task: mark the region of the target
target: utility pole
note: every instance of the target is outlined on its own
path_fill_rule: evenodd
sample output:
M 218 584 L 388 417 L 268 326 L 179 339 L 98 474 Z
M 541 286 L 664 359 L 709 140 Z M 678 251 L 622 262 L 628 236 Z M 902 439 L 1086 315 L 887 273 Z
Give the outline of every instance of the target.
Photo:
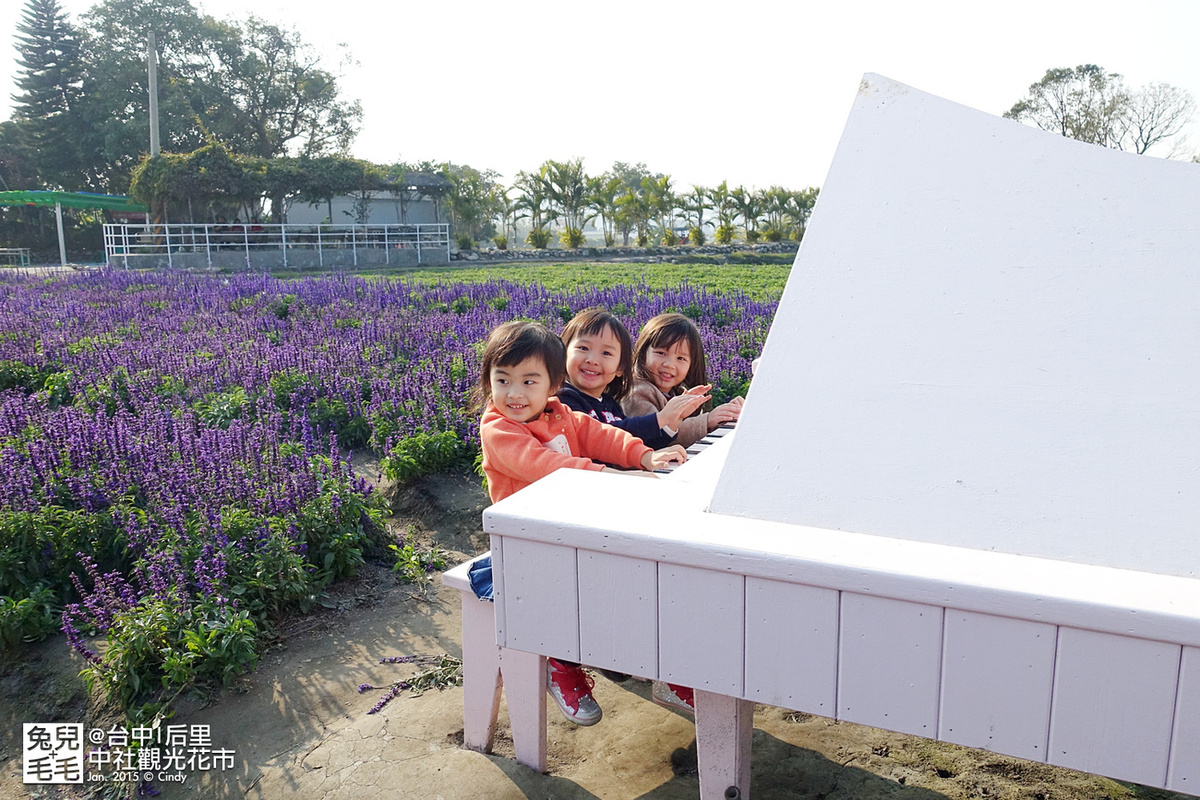
M 155 34 L 152 30 L 148 33 L 147 52 L 147 57 L 149 80 L 150 145 L 150 156 L 154 158 L 160 155 L 158 109 L 157 62 L 156 54 Z

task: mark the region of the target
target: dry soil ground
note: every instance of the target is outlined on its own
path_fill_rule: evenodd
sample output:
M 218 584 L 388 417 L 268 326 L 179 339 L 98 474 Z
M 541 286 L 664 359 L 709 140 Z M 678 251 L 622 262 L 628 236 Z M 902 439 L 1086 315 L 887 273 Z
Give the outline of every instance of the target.
M 564 721 L 550 704 L 549 773 L 538 774 L 512 760 L 504 710 L 494 754 L 484 755 L 462 749 L 462 692 L 456 688 L 397 698 L 376 715 L 367 714 L 379 693 L 358 693 L 359 683 L 383 685 L 414 672 L 409 664 L 380 664 L 381 657 L 412 654 L 460 653 L 460 622 L 457 596 L 434 582 L 425 592 L 397 583 L 390 573 L 377 567 L 335 588 L 327 607 L 285 624 L 283 641 L 265 654 L 253 675 L 206 704 L 191 699 L 175 721 L 210 724 L 215 745 L 237 751 L 233 770 L 192 774 L 183 785 L 161 786 L 164 798 L 447 799 L 697 798 L 694 729 L 689 720 L 650 703 L 644 683 L 614 684 L 597 677 L 596 695 L 606 714 L 602 723 L 580 729 Z M 760 706 L 754 720 L 752 796 L 756 798 L 942 800 L 963 798 L 1069 800 L 1184 797 L 1086 775 L 874 729 Z M 84 795 L 33 790 L 21 783 L 20 723 L 37 721 L 100 722 L 76 675 L 80 665 L 60 639 L 26 649 L 18 662 L 0 666 L 0 799 Z M 479 515 L 487 500 L 476 479 L 463 475 L 432 479 L 398 493 L 395 524 L 454 553 L 459 560 L 486 548 Z

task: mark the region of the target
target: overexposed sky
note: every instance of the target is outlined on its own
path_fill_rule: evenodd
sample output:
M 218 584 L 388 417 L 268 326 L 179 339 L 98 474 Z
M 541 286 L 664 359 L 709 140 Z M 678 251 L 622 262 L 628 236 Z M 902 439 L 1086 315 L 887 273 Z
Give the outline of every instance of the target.
M 671 174 L 678 189 L 688 184 L 800 188 L 822 184 L 862 74 L 871 71 L 989 113 L 1002 114 L 1051 68 L 1093 63 L 1124 75 L 1129 87 L 1162 81 L 1188 90 L 1200 101 L 1200 64 L 1195 43 L 1200 24 L 1198 0 L 1147 0 L 1135 5 L 1107 0 L 1019 0 L 990 4 L 943 0 L 828 2 L 761 0 L 675 2 L 610 0 L 588 3 L 536 0 L 518 4 L 461 0 L 410 2 L 282 0 L 193 0 L 203 11 L 219 18 L 242 19 L 251 11 L 264 20 L 298 29 L 306 41 L 328 53 L 327 68 L 337 72 L 341 42 L 358 64 L 343 68 L 342 92 L 363 102 L 364 120 L 352 154 L 375 162 L 445 160 L 493 169 L 509 182 L 518 170 L 535 170 L 544 160 L 582 157 L 589 174 L 599 174 L 615 161 L 644 162 L 653 171 Z M 25 1 L 0 0 L 0 28 L 6 32 L 0 59 L 0 119 L 9 117 L 15 65 L 14 35 Z M 74 23 L 93 0 L 59 0 Z M 1191 124 L 1189 153 L 1200 152 L 1200 118 Z

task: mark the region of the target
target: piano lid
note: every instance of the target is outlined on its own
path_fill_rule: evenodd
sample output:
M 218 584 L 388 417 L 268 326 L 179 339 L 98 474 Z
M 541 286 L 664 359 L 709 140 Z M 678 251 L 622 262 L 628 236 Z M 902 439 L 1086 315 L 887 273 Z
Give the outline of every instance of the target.
M 1195 578 L 1200 567 L 1200 203 L 1200 166 L 1090 146 L 959 105 L 876 75 L 865 75 L 776 317 L 709 510 L 719 513 Z

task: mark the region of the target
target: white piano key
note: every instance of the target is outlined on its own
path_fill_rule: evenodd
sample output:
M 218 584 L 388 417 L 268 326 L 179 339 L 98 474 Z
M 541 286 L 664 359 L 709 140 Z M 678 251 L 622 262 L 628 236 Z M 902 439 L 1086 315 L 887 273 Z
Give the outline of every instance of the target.
M 746 581 L 746 698 L 763 703 L 830 717 L 835 716 L 837 669 L 838 591 L 776 581 L 750 578 Z
M 928 737 L 935 737 L 940 670 L 943 608 L 904 601 L 843 592 L 841 596 L 838 695 L 838 718 L 885 729 Z
M 1181 646 L 1065 627 L 1059 630 L 1049 746 L 1049 763 L 1159 787 L 1166 782 L 1172 722 L 1181 657 Z
M 574 548 L 508 537 L 503 541 L 504 597 L 504 628 L 507 647 L 574 661 L 579 661 L 579 625 L 576 556 Z
M 578 551 L 581 661 L 590 666 L 615 670 L 643 676 L 653 676 L 658 674 L 657 562 L 590 551 Z
M 708 691 L 739 697 L 743 689 L 744 619 L 744 578 L 740 575 L 662 563 L 659 567 L 659 679 Z
M 1049 726 L 1057 628 L 1052 625 L 963 611 L 946 610 L 938 738 L 963 745 L 1045 762 Z

